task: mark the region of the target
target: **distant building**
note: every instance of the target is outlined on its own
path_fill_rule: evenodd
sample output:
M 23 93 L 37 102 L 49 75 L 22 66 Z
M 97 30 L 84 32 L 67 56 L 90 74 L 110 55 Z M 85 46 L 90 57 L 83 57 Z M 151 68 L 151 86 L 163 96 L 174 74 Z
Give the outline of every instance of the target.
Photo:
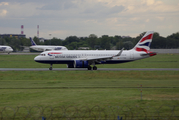
M 89 50 L 89 47 L 80 47 L 77 49 L 82 50 Z
M 21 46 L 24 48 L 23 51 L 24 52 L 29 52 L 30 51 L 30 47 L 28 46 Z
M 45 42 L 47 40 L 43 38 L 39 38 L 40 43 L 41 42 Z
M 51 39 L 39 38 L 39 41 L 42 42 L 53 40 Z
M 9 38 L 13 37 L 18 38 L 26 38 L 26 35 L 22 34 L 0 34 L 0 38 L 9 37 Z

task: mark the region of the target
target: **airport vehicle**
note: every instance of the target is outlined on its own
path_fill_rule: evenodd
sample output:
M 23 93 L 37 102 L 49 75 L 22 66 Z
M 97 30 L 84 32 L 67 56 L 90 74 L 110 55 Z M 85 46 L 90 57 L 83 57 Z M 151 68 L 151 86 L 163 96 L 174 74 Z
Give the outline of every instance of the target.
M 92 70 L 97 70 L 96 64 L 112 64 L 129 62 L 141 59 L 150 57 L 156 55 L 156 53 L 154 52 L 149 51 L 153 36 L 154 31 L 148 31 L 135 46 L 133 49 L 129 50 L 123 50 L 123 49 L 119 51 L 120 50 L 78 50 L 58 51 L 49 51 L 43 52 L 39 55 L 34 58 L 35 62 L 50 64 L 50 66 L 49 70 L 52 70 L 52 65 L 55 64 L 67 64 L 67 67 L 70 68 L 86 68 L 89 70 L 94 69 Z
M 10 54 L 9 53 L 13 51 L 13 49 L 9 46 L 0 45 L 0 52 L 6 53 Z
M 58 50 L 69 50 L 64 46 L 52 46 L 40 45 L 36 45 L 36 43 L 32 40 L 34 39 L 30 38 L 32 46 L 30 46 L 30 48 L 35 50 L 38 51 L 45 51 Z

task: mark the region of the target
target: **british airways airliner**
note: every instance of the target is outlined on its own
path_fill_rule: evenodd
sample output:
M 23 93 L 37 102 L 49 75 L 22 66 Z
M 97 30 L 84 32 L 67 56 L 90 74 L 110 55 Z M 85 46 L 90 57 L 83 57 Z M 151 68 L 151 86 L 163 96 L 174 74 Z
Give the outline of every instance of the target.
M 13 51 L 13 49 L 9 46 L 0 45 L 0 52 L 4 52 L 9 54 L 9 53 Z
M 153 36 L 154 31 L 148 31 L 135 46 L 133 49 L 129 50 L 123 50 L 123 49 L 119 51 L 120 50 L 78 50 L 58 51 L 49 51 L 43 52 L 39 55 L 34 58 L 35 62 L 50 64 L 50 66 L 49 70 L 52 70 L 52 65 L 55 64 L 67 64 L 67 67 L 70 68 L 86 68 L 89 70 L 94 69 L 92 70 L 97 70 L 96 64 L 113 64 L 129 62 L 141 59 L 150 57 L 156 55 L 156 53 L 154 52 L 149 51 Z
M 30 38 L 32 46 L 30 46 L 30 48 L 38 51 L 45 51 L 58 50 L 69 50 L 64 46 L 50 46 L 40 45 L 36 45 L 36 43 L 31 39 L 33 38 Z

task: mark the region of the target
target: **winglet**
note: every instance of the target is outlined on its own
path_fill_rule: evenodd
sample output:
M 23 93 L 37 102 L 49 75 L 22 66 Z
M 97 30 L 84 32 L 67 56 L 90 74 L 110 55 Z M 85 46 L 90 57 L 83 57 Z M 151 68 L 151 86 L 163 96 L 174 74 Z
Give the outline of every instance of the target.
M 124 49 L 123 47 L 121 50 L 116 56 L 120 56 L 122 53 Z

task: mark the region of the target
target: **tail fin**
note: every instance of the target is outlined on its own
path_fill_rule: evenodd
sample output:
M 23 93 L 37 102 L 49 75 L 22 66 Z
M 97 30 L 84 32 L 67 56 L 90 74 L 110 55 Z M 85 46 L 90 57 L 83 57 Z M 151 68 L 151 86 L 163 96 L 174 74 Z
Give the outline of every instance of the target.
M 36 46 L 36 44 L 32 39 L 30 36 L 31 44 L 32 46 Z
M 140 52 L 140 51 L 144 51 L 144 52 L 148 53 L 149 49 L 150 51 L 150 47 L 152 40 L 154 31 L 153 33 L 153 31 L 149 31 L 145 33 L 145 34 L 141 39 L 136 45 L 133 49 Z

